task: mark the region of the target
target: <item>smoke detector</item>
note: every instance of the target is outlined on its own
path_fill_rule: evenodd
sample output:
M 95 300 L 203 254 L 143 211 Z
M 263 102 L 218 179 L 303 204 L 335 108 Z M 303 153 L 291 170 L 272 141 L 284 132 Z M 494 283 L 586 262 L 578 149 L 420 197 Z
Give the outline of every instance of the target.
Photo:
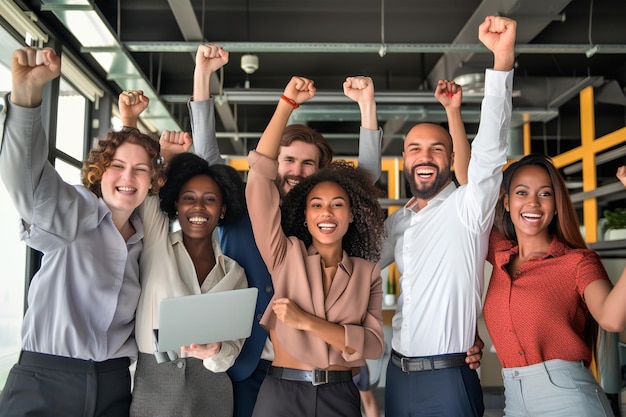
M 247 74 L 251 74 L 255 72 L 259 67 L 259 61 L 258 56 L 249 54 L 246 54 L 241 57 L 241 67 L 243 71 Z

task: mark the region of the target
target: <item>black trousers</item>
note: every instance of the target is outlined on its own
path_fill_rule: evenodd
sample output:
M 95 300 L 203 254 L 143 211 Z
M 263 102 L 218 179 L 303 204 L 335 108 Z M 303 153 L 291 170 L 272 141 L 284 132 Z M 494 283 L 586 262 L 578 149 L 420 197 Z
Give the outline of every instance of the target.
M 267 375 L 262 383 L 252 417 L 361 417 L 360 400 L 360 394 L 353 381 L 332 383 L 314 386 L 309 382 L 290 381 Z
M 4 389 L 0 397 L 0 417 L 19 417 L 23 416 L 36 417 L 128 417 L 131 400 L 131 387 L 129 367 L 131 361 L 127 358 L 121 358 L 100 362 L 96 362 L 31 352 L 22 352 L 19 361 L 11 370 Z

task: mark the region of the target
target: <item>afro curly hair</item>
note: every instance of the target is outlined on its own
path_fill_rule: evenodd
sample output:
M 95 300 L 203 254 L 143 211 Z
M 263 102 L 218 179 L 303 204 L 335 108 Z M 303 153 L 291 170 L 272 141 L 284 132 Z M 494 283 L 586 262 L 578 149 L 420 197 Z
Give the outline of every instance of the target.
M 305 215 L 306 199 L 311 190 L 318 184 L 324 182 L 332 182 L 343 188 L 348 195 L 353 216 L 353 220 L 342 240 L 342 246 L 349 256 L 358 257 L 374 262 L 379 258 L 382 240 L 384 236 L 384 213 L 378 201 L 378 196 L 383 193 L 374 185 L 368 172 L 346 161 L 333 161 L 329 165 L 303 180 L 283 198 L 281 208 L 283 230 L 287 236 L 294 236 L 303 241 L 308 248 L 312 243 L 312 237 L 305 225 Z
M 166 170 L 167 181 L 160 191 L 160 206 L 170 219 L 176 219 L 176 211 L 175 204 L 178 199 L 180 190 L 187 181 L 198 175 L 205 175 L 213 179 L 221 189 L 223 201 L 227 208 L 223 218 L 218 224 L 227 224 L 235 222 L 244 214 L 246 206 L 243 181 L 235 169 L 229 166 L 218 164 L 210 166 L 205 160 L 195 154 L 183 153 L 173 157 L 170 161 Z

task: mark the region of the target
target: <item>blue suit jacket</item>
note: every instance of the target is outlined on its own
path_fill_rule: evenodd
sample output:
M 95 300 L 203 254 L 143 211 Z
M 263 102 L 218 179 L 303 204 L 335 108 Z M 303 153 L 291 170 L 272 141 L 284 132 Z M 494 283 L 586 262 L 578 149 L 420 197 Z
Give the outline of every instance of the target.
M 257 367 L 268 333 L 259 323 L 274 293 L 270 274 L 257 248 L 254 238 L 249 217 L 247 211 L 236 223 L 224 226 L 219 226 L 219 232 L 222 251 L 227 256 L 235 260 L 245 271 L 249 286 L 259 288 L 251 336 L 245 342 L 241 351 L 234 364 L 227 372 L 230 377 L 235 383 L 248 378 Z

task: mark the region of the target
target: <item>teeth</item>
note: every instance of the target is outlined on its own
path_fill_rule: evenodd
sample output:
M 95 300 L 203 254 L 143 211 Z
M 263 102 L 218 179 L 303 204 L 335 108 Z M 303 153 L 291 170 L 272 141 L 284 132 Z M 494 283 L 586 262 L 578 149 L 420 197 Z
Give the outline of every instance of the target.
M 287 182 L 289 185 L 294 186 L 298 185 L 300 181 L 291 179 L 288 179 Z
M 434 173 L 434 170 L 426 169 L 420 169 L 416 170 L 417 174 L 422 175 L 429 175 Z
M 118 191 L 125 192 L 132 192 L 136 191 L 136 189 L 131 187 L 117 187 Z
M 208 221 L 206 218 L 200 217 L 192 217 L 188 219 L 190 223 L 199 224 L 203 224 L 207 222 Z
M 332 229 L 336 228 L 336 226 L 335 224 L 327 223 L 320 223 L 319 225 L 318 223 L 318 228 L 323 229 Z
M 529 213 L 525 213 L 521 215 L 526 218 L 536 219 L 541 218 L 541 215 L 539 214 Z

